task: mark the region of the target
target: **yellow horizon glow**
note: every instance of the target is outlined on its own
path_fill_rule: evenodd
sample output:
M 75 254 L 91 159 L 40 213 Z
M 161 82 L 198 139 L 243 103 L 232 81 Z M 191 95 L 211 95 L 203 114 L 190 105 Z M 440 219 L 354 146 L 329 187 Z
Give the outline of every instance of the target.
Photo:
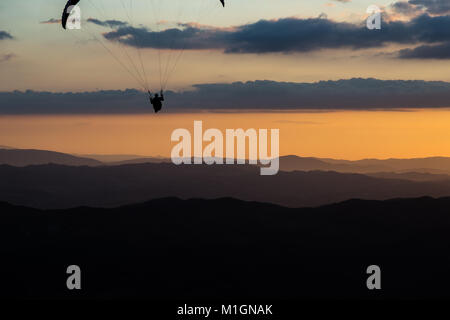
M 450 156 L 450 110 L 435 109 L 431 110 L 397 111 L 362 111 L 243 113 L 194 113 L 178 114 L 132 115 L 8 116 L 0 116 L 0 144 L 12 147 L 40 149 L 76 154 L 128 154 L 170 157 L 171 150 L 176 143 L 170 141 L 172 131 L 179 128 L 187 128 L 193 136 L 193 125 L 195 120 L 203 121 L 203 129 L 218 128 L 225 134 L 225 129 L 280 129 L 280 155 L 292 155 L 353 160 L 368 158 L 409 158 L 439 156 Z

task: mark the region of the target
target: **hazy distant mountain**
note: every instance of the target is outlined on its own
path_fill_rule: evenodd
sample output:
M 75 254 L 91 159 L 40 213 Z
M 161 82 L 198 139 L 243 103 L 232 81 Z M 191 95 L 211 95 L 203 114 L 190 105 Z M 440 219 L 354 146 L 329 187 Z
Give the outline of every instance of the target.
M 171 159 L 166 158 L 162 157 L 141 157 L 137 158 L 127 159 L 120 161 L 116 161 L 107 163 L 107 165 L 118 165 L 135 164 L 154 163 L 163 163 L 163 162 L 167 163 L 171 163 Z
M 331 160 L 330 162 L 334 162 L 338 161 L 342 164 L 343 163 L 354 165 L 372 167 L 380 166 L 380 165 L 388 167 L 395 171 L 402 170 L 402 171 L 407 170 L 414 171 L 412 170 L 429 169 L 440 170 L 450 172 L 450 158 L 444 157 L 429 157 L 427 158 L 398 159 L 386 159 L 382 160 L 378 159 L 369 159 L 354 161 Z
M 55 165 L 46 165 L 23 167 L 0 166 L 0 200 L 18 204 L 47 208 L 65 208 L 83 205 L 96 206 L 115 206 L 169 196 L 176 196 L 182 198 L 205 198 L 232 197 L 244 200 L 269 202 L 293 207 L 321 205 L 356 198 L 381 200 L 395 197 L 450 196 L 450 181 L 437 181 L 419 182 L 395 179 L 376 178 L 363 175 L 318 171 L 305 172 L 301 171 L 289 172 L 280 172 L 274 176 L 261 176 L 259 168 L 247 165 L 226 166 L 188 165 L 177 166 L 168 163 L 154 164 L 148 163 L 118 166 L 78 167 Z
M 51 163 L 75 166 L 92 166 L 101 165 L 102 163 L 96 160 L 87 158 L 78 157 L 71 155 L 57 152 L 40 150 L 26 149 L 0 149 L 0 164 L 3 164 L 15 166 L 23 166 L 45 164 Z
M 325 170 L 341 172 L 366 173 L 387 172 L 414 172 L 440 174 L 450 174 L 450 158 L 444 157 L 417 158 L 409 159 L 387 159 L 383 160 L 375 159 L 369 159 L 353 161 L 345 160 L 340 160 L 321 158 L 309 158 L 294 156 L 285 156 L 280 158 L 280 168 L 285 171 L 290 171 L 299 170 L 303 171 L 320 170 Z
M 436 174 L 417 172 L 398 172 L 400 173 L 392 172 L 379 172 L 375 173 L 369 173 L 366 175 L 378 178 L 395 179 L 401 179 L 415 181 L 437 181 L 450 180 L 450 175 L 444 174 Z
M 106 155 L 100 154 L 85 154 L 79 155 L 75 154 L 73 155 L 78 156 L 97 160 L 106 164 L 123 161 L 146 158 L 145 156 L 137 155 L 116 154 L 104 154 Z
M 8 146 L 6 146 L 0 145 L 0 149 L 16 149 Z
M 324 158 L 304 157 L 293 156 L 280 156 L 280 170 L 287 171 L 333 171 L 347 173 L 377 174 L 374 176 L 424 181 L 433 180 L 441 180 L 450 174 L 450 158 L 442 157 L 421 158 L 413 159 L 387 159 L 383 160 L 375 159 L 369 159 L 353 161 Z M 0 146 L 0 164 L 6 164 L 16 166 L 23 166 L 53 163 L 58 164 L 78 166 L 83 165 L 93 166 L 104 165 L 116 165 L 172 162 L 170 158 L 160 157 L 148 157 L 137 155 L 101 155 L 97 154 L 85 155 L 73 155 L 51 151 L 30 149 L 17 149 Z M 406 173 L 397 177 L 389 174 Z
M 333 171 L 347 173 L 406 173 L 422 173 L 421 177 L 412 175 L 404 175 L 396 178 L 412 180 L 441 180 L 446 174 L 450 175 L 450 158 L 441 157 L 417 159 L 411 159 L 361 160 L 355 161 L 308 157 L 288 156 L 282 156 L 280 159 L 280 169 L 284 171 Z M 157 157 L 137 157 L 129 158 L 117 161 L 104 161 L 109 165 L 114 165 L 133 164 L 171 162 L 171 158 Z M 442 177 L 431 176 L 427 176 L 426 174 L 440 175 Z M 92 156 L 92 157 L 102 161 L 101 157 Z
M 280 157 L 280 169 L 284 171 L 312 171 L 316 170 L 335 171 L 341 171 L 350 172 L 352 166 L 346 163 L 342 164 L 338 163 L 330 163 L 325 160 L 320 159 L 311 157 L 300 157 L 292 155 L 290 156 L 284 156 Z
M 0 246 L 1 261 L 0 271 L 3 275 L 0 296 L 10 298 L 91 298 L 95 299 L 140 298 L 167 299 L 185 301 L 196 299 L 225 301 L 230 298 L 248 301 L 311 298 L 364 298 L 369 299 L 450 298 L 450 261 L 448 257 L 450 222 L 450 198 L 434 199 L 428 198 L 381 201 L 354 200 L 314 209 L 290 209 L 262 203 L 246 202 L 230 199 L 182 201 L 176 198 L 167 198 L 114 209 L 79 208 L 70 210 L 42 211 L 0 203 L 0 242 L 7 245 Z M 82 290 L 79 294 L 66 289 L 66 268 L 74 263 L 82 269 Z M 367 267 L 374 264 L 381 267 L 381 291 L 370 291 L 366 289 Z

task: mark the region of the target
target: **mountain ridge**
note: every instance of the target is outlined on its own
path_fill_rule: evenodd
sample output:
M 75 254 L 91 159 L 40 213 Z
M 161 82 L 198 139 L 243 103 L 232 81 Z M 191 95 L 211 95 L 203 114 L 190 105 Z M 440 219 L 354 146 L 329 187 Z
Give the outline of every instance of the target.
M 305 299 L 404 299 L 449 298 L 448 287 L 450 283 L 448 251 L 450 223 L 450 198 L 434 198 L 392 199 L 385 201 L 368 201 L 355 199 L 316 208 L 288 208 L 227 198 L 211 200 L 195 199 L 183 200 L 171 197 L 115 208 L 92 208 L 84 207 L 62 210 L 43 210 L 0 204 L 0 241 L 9 245 L 0 247 L 3 260 L 0 266 L 0 273 L 9 275 L 3 279 L 0 297 L 36 299 L 73 299 L 79 297 L 65 288 L 67 266 L 76 264 L 81 267 L 83 284 L 82 297 L 86 299 L 122 299 L 131 298 L 169 300 L 180 299 Z M 366 289 L 367 267 L 374 264 L 379 265 L 382 273 L 382 291 L 375 292 Z
M 450 176 L 450 157 L 437 156 L 421 158 L 401 158 L 348 160 L 312 157 L 305 157 L 294 155 L 280 156 L 280 171 L 305 171 L 320 170 L 350 173 L 401 173 L 410 172 L 436 174 L 446 174 Z M 14 166 L 22 166 L 51 163 L 70 165 L 84 165 L 93 166 L 108 165 L 112 166 L 116 165 L 150 163 L 171 162 L 171 158 L 128 155 L 77 155 L 46 150 L 30 149 L 4 148 L 0 147 L 0 164 L 6 164 Z
M 87 158 L 77 157 L 69 154 L 51 151 L 32 149 L 0 149 L 0 164 L 4 164 L 18 166 L 23 166 L 54 163 L 57 164 L 62 164 L 78 166 L 87 165 L 93 166 L 102 165 L 102 163 L 96 160 Z
M 330 171 L 307 171 L 280 172 L 274 176 L 260 176 L 259 168 L 251 165 L 227 166 L 186 165 L 176 166 L 170 163 L 146 163 L 115 166 L 82 166 L 78 167 L 52 164 L 21 167 L 0 165 L 0 200 L 22 205 L 28 205 L 41 208 L 65 208 L 81 206 L 111 207 L 169 196 L 184 198 L 201 198 L 210 199 L 224 197 L 232 197 L 249 201 L 262 201 L 290 207 L 319 206 L 352 198 L 383 200 L 391 198 L 429 196 L 437 197 L 450 196 L 450 181 L 411 181 L 407 180 L 378 178 L 356 173 L 341 173 Z

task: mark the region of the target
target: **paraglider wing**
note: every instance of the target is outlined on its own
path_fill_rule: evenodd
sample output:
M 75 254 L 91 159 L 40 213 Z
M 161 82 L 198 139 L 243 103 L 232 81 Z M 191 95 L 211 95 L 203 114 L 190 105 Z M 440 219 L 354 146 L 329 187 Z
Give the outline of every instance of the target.
M 66 28 L 67 21 L 71 12 L 68 9 L 72 6 L 74 6 L 78 4 L 80 0 L 69 0 L 66 5 L 63 12 L 62 17 L 62 26 L 65 30 Z
M 225 7 L 225 0 L 220 0 L 221 4 L 222 2 L 223 7 Z

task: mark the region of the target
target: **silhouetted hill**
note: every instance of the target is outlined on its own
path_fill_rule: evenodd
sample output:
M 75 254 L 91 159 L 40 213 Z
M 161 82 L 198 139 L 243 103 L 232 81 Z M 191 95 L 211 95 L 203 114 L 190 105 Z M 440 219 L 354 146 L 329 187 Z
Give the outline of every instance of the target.
M 415 172 L 441 174 L 450 174 L 450 158 L 442 157 L 419 158 L 407 159 L 369 159 L 353 161 L 345 160 L 340 160 L 321 158 L 309 158 L 294 156 L 284 156 L 280 158 L 280 169 L 286 171 L 293 171 L 298 170 L 302 171 L 323 170 L 350 173 L 366 173 L 389 172 L 397 173 L 402 172 Z
M 73 154 L 76 156 L 92 159 L 94 159 L 103 163 L 110 163 L 124 161 L 128 160 L 146 158 L 143 156 L 137 155 L 117 154 L 81 154 L 83 155 Z
M 280 157 L 280 170 L 287 171 L 333 171 L 347 173 L 375 174 L 375 176 L 385 176 L 389 178 L 388 174 L 409 173 L 398 177 L 402 179 L 425 181 L 442 180 L 448 174 L 450 180 L 450 158 L 442 157 L 419 158 L 413 159 L 368 159 L 353 161 L 324 158 L 302 157 L 291 155 Z M 136 155 L 74 155 L 51 151 L 28 149 L 17 149 L 0 146 L 0 164 L 6 164 L 14 166 L 22 166 L 46 164 L 52 163 L 73 166 L 80 166 L 85 165 L 89 166 L 110 165 L 116 166 L 130 164 L 161 163 L 171 163 L 171 159 L 162 157 L 147 157 Z M 428 177 L 427 174 L 433 174 Z M 432 175 L 441 175 L 439 177 Z
M 450 180 L 450 175 L 444 174 L 436 174 L 417 172 L 377 172 L 375 173 L 367 173 L 367 175 L 378 178 L 393 179 L 401 179 L 415 181 L 439 181 Z
M 123 298 L 184 299 L 240 299 L 359 298 L 449 298 L 450 264 L 448 257 L 450 221 L 450 198 L 435 199 L 427 198 L 374 201 L 353 200 L 317 208 L 291 209 L 262 203 L 244 202 L 235 199 L 199 200 L 182 200 L 175 198 L 164 198 L 140 204 L 110 209 L 96 209 L 84 207 L 66 210 L 44 211 L 0 203 L 0 253 L 2 257 L 0 272 L 4 275 L 0 291 L 1 297 L 42 298 Z M 79 265 L 82 270 L 82 291 L 70 293 L 66 288 L 66 267 L 73 264 Z M 366 268 L 373 264 L 381 266 L 382 291 L 368 291 L 366 287 Z
M 332 170 L 335 168 L 346 168 L 350 167 L 345 165 L 341 166 L 333 165 L 317 158 L 308 157 L 288 156 L 280 157 L 280 166 L 281 170 L 286 171 L 294 171 L 296 170 L 301 171 L 324 170 Z
M 57 152 L 40 150 L 26 149 L 0 149 L 0 164 L 3 164 L 15 166 L 23 166 L 45 164 L 51 163 L 75 166 L 95 166 L 100 165 L 103 163 L 93 159 L 77 157 L 72 155 Z
M 292 207 L 322 205 L 354 198 L 382 200 L 397 197 L 417 197 L 426 195 L 438 197 L 450 195 L 450 181 L 417 182 L 404 180 L 374 178 L 359 174 L 351 174 L 317 171 L 304 172 L 300 171 L 290 172 L 280 172 L 274 176 L 260 176 L 260 170 L 256 166 L 242 165 L 225 166 L 187 165 L 178 166 L 168 163 L 152 164 L 148 163 L 118 166 L 78 167 L 55 165 L 45 165 L 22 167 L 0 166 L 0 199 L 11 203 L 42 208 L 65 208 L 83 205 L 94 206 L 116 206 L 169 196 L 184 198 L 205 198 L 232 197 L 244 200 L 269 202 Z
M 280 157 L 280 169 L 284 171 L 333 171 L 345 173 L 377 174 L 400 173 L 407 173 L 412 175 L 403 175 L 402 179 L 421 180 L 442 180 L 441 178 L 450 179 L 450 158 L 442 157 L 419 158 L 407 159 L 368 159 L 352 161 L 348 160 L 340 160 L 325 158 L 302 157 L 290 155 Z M 171 158 L 157 157 L 127 156 L 89 155 L 85 157 L 96 159 L 111 165 L 138 164 L 151 163 L 171 162 Z M 414 176 L 415 173 L 422 174 Z M 442 175 L 438 177 L 432 175 Z M 449 175 L 447 178 L 443 175 Z M 425 174 L 433 174 L 428 176 Z
M 163 163 L 163 162 L 167 163 L 171 163 L 171 159 L 160 157 L 139 157 L 141 158 L 136 158 L 118 161 L 106 163 L 109 165 L 116 165 L 114 166 L 123 165 L 136 164 L 155 163 Z
M 426 158 L 399 159 L 368 159 L 348 162 L 353 165 L 368 166 L 377 166 L 381 165 L 390 167 L 394 171 L 403 170 L 401 171 L 408 170 L 413 171 L 416 169 L 429 169 L 444 170 L 450 173 L 450 158 L 444 157 L 430 157 Z

